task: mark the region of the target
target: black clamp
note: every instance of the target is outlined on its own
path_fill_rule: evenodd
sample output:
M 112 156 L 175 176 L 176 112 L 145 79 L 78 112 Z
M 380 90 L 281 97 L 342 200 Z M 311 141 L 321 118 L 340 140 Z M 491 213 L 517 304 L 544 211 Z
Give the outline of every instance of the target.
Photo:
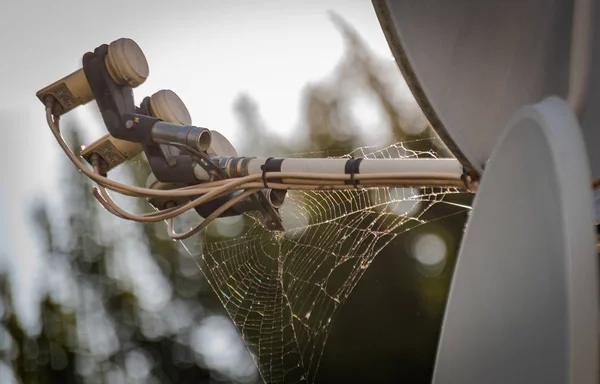
M 351 158 L 346 162 L 345 167 L 345 174 L 349 174 L 350 175 L 350 179 L 345 181 L 345 184 L 349 185 L 353 185 L 355 189 L 358 189 L 358 182 L 355 178 L 355 174 L 359 174 L 359 169 L 361 161 L 362 163 L 363 158 Z
M 262 178 L 263 184 L 265 189 L 268 189 L 266 174 L 268 172 L 281 172 L 281 166 L 284 160 L 285 159 L 278 159 L 271 157 L 266 159 L 264 164 L 260 166 L 262 173 Z M 272 181 L 281 183 L 283 179 L 276 179 Z

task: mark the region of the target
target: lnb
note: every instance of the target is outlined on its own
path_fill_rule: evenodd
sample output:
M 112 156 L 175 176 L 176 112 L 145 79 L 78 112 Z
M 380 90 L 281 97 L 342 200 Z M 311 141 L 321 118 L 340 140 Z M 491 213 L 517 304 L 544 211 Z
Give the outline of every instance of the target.
M 239 215 L 249 211 L 261 211 L 266 226 L 272 229 L 281 229 L 281 221 L 277 211 L 285 196 L 285 191 L 274 193 L 268 188 L 257 189 L 244 193 L 239 190 L 224 190 L 213 198 L 203 197 L 202 204 L 198 198 L 206 192 L 196 195 L 190 192 L 192 187 L 219 188 L 211 182 L 232 178 L 218 163 L 236 152 L 225 137 L 206 128 L 194 126 L 187 107 L 176 93 L 168 89 L 162 89 L 148 97 L 143 98 L 139 106 L 135 105 L 133 90 L 147 79 L 149 72 L 148 62 L 141 48 L 131 39 L 123 38 L 99 46 L 92 52 L 83 55 L 82 68 L 38 91 L 36 95 L 46 107 L 48 122 L 59 143 L 71 160 L 77 159 L 61 137 L 58 125 L 60 117 L 79 106 L 95 100 L 109 134 L 82 149 L 81 155 L 94 169 L 93 174 L 81 168 L 77 161 L 72 161 L 87 175 L 99 184 L 94 196 L 110 211 L 123 218 L 145 221 L 157 220 L 156 217 L 144 217 L 128 214 L 116 206 L 104 188 L 110 189 L 136 196 L 144 197 L 161 212 L 159 217 L 175 217 L 169 212 L 177 206 L 195 208 L 198 213 L 204 217 Z M 141 153 L 145 154 L 152 171 L 146 188 L 142 192 L 134 187 L 122 185 L 118 187 L 106 177 L 110 170 Z M 196 200 L 198 204 L 191 204 L 191 200 Z M 169 194 L 172 189 L 171 197 L 165 199 Z

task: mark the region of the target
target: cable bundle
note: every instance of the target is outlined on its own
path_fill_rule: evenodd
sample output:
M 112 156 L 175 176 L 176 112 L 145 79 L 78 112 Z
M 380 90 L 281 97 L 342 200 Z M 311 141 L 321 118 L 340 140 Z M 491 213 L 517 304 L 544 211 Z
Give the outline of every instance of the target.
M 59 125 L 59 117 L 52 115 L 52 106 L 47 106 L 46 111 L 47 122 L 58 143 L 68 157 L 81 172 L 96 183 L 93 193 L 98 202 L 109 212 L 120 218 L 145 223 L 157 222 L 167 220 L 168 224 L 169 234 L 173 239 L 179 240 L 187 238 L 199 232 L 237 202 L 259 191 L 265 187 L 278 190 L 344 190 L 357 188 L 356 182 L 360 181 L 360 188 L 379 187 L 402 187 L 413 186 L 471 188 L 475 185 L 468 185 L 464 177 L 444 173 L 426 172 L 379 173 L 365 174 L 323 174 L 307 172 L 268 172 L 236 178 L 205 182 L 196 185 L 168 190 L 161 190 L 137 187 L 118 182 L 101 175 L 99 171 L 99 157 L 91 156 L 92 170 L 88 169 L 72 151 L 62 137 Z M 136 214 L 125 211 L 115 203 L 108 192 L 110 190 L 128 196 L 145 198 L 158 197 L 194 197 L 190 202 L 145 214 Z M 230 194 L 237 191 L 244 191 L 230 199 L 188 232 L 181 234 L 174 233 L 173 218 L 200 205 Z M 288 183 L 284 181 L 293 179 L 294 183 Z

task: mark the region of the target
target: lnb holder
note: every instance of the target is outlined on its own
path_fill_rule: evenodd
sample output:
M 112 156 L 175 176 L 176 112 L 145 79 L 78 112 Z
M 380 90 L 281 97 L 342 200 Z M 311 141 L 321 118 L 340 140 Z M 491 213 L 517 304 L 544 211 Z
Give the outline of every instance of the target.
M 167 90 L 159 91 L 151 97 L 146 97 L 138 108 L 134 103 L 133 88 L 144 82 L 149 73 L 145 57 L 137 44 L 129 39 L 120 39 L 108 45 L 104 44 L 83 56 L 83 68 L 39 91 L 37 95 L 43 103 L 49 95 L 56 100 L 52 114 L 59 116 L 77 107 L 95 99 L 109 134 L 82 150 L 81 156 L 91 164 L 93 153 L 101 158 L 101 173 L 105 174 L 111 169 L 143 152 L 148 160 L 154 180 L 149 180 L 149 188 L 166 189 L 201 184 L 193 170 L 199 165 L 211 175 L 211 180 L 226 178 L 225 174 L 219 175 L 220 168 L 213 163 L 207 152 L 211 145 L 211 130 L 193 125 L 185 106 L 174 92 Z M 262 190 L 235 204 L 219 217 L 238 215 L 251 211 L 258 211 L 262 216 L 262 221 L 267 228 L 274 230 L 283 230 L 278 210 L 271 202 L 269 190 Z M 210 201 L 195 208 L 202 217 L 210 215 L 231 197 L 235 197 L 235 193 L 223 198 Z M 160 210 L 170 206 L 183 204 L 190 198 L 177 201 L 166 201 L 162 199 L 152 198 L 148 201 Z
M 83 58 L 83 69 L 93 95 L 99 108 L 106 127 L 112 137 L 141 145 L 141 149 L 145 152 L 153 172 L 161 182 L 181 182 L 192 183 L 196 181 L 193 170 L 193 162 L 191 157 L 182 155 L 176 156 L 168 162 L 160 147 L 160 143 L 155 140 L 156 130 L 155 125 L 158 129 L 158 135 L 161 141 L 168 138 L 168 133 L 170 126 L 173 131 L 181 130 L 180 125 L 165 122 L 151 115 L 149 111 L 145 111 L 135 106 L 132 88 L 127 84 L 117 84 L 112 77 L 105 63 L 108 52 L 108 45 L 103 44 L 93 51 L 85 54 Z M 194 127 L 198 135 L 209 130 L 190 126 L 191 131 Z M 173 142 L 181 138 L 179 132 L 173 134 L 171 138 Z M 187 137 L 184 137 L 184 144 L 188 143 Z

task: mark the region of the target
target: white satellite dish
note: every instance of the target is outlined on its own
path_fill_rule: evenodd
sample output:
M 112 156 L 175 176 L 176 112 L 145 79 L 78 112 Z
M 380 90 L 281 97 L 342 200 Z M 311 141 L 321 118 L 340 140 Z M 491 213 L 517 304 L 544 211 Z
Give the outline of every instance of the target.
M 560 0 L 509 1 L 445 0 L 373 0 L 377 14 L 397 62 L 428 120 L 458 159 L 473 175 L 482 177 L 460 250 L 443 323 L 433 383 L 598 383 L 598 275 L 591 176 L 600 177 L 600 152 L 596 148 L 600 140 L 600 110 L 594 101 L 600 101 L 600 71 L 592 69 L 600 64 L 600 38 L 587 32 L 591 20 L 600 20 L 600 6 L 585 14 L 593 2 Z M 580 103 L 572 103 L 573 89 L 587 89 Z M 571 39 L 578 42 L 573 47 L 585 48 L 573 55 Z M 574 116 L 573 105 L 578 106 L 579 120 Z M 574 14 L 585 22 L 572 22 Z M 571 106 L 562 100 L 568 98 Z
M 443 325 L 435 371 L 434 383 L 598 383 L 597 320 L 597 269 L 589 168 L 584 145 L 577 122 L 568 105 L 558 98 L 549 98 L 536 105 L 523 108 L 511 121 L 501 135 L 488 163 L 476 196 L 473 209 L 460 250 Z

